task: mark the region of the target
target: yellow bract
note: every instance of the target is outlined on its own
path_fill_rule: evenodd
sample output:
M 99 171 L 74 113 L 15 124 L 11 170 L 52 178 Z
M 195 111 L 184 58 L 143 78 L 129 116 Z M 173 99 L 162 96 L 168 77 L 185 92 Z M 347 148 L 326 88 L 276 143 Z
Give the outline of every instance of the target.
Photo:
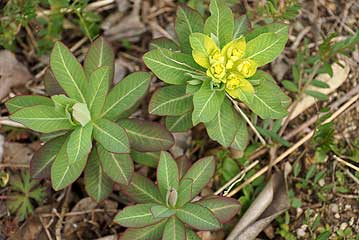
M 191 43 L 193 48 L 192 54 L 194 59 L 198 64 L 207 69 L 206 73 L 212 80 L 216 84 L 225 83 L 225 90 L 234 98 L 242 98 L 243 93 L 254 94 L 254 89 L 251 83 L 245 79 L 254 75 L 257 69 L 257 63 L 251 59 L 244 59 L 246 48 L 246 42 L 244 37 L 238 38 L 228 43 L 220 50 L 212 38 L 203 34 L 194 33 L 195 37 Z M 202 48 L 197 48 L 198 46 L 202 42 Z

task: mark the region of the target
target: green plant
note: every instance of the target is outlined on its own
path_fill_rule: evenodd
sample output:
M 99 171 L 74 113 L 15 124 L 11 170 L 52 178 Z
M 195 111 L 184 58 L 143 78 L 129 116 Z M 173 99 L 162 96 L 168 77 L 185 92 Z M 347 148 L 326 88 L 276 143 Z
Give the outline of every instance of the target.
M 125 227 L 130 228 L 122 235 L 121 239 L 161 239 L 200 239 L 190 228 L 201 230 L 217 230 L 221 227 L 221 223 L 226 222 L 236 215 L 239 209 L 239 204 L 236 200 L 229 198 L 212 196 L 204 198 L 200 200 L 193 200 L 207 184 L 213 176 L 215 169 L 215 162 L 213 157 L 206 157 L 195 162 L 193 166 L 185 173 L 180 171 L 175 160 L 166 152 L 161 152 L 160 159 L 157 170 L 157 186 L 145 177 L 135 174 L 129 186 L 124 191 L 134 200 L 139 204 L 126 207 L 116 215 L 115 221 Z
M 169 132 L 158 124 L 132 119 L 126 119 L 134 110 L 136 105 L 146 93 L 150 83 L 150 74 L 143 72 L 132 73 L 121 81 L 109 92 L 109 88 L 112 81 L 114 56 L 112 48 L 101 37 L 92 44 L 86 57 L 83 68 L 67 48 L 60 42 L 56 43 L 51 55 L 50 62 L 53 75 L 56 80 L 47 84 L 48 90 L 54 92 L 62 91 L 67 94 L 54 95 L 50 98 L 42 96 L 20 96 L 9 100 L 6 104 L 12 119 L 35 131 L 54 134 L 46 136 L 49 140 L 34 156 L 31 162 L 31 172 L 33 177 L 41 178 L 48 177 L 51 169 L 51 178 L 53 189 L 59 190 L 64 188 L 76 180 L 85 168 L 85 187 L 89 195 L 99 201 L 107 196 L 111 191 L 112 181 L 127 185 L 132 177 L 134 167 L 130 155 L 130 148 L 139 151 L 159 151 L 168 149 L 173 143 L 173 137 Z
M 144 62 L 158 78 L 168 84 L 154 93 L 149 104 L 149 113 L 158 115 L 166 116 L 166 126 L 173 132 L 184 131 L 199 123 L 203 122 L 211 139 L 215 140 L 225 147 L 231 147 L 242 150 L 245 148 L 247 133 L 246 125 L 242 117 L 234 110 L 232 103 L 241 115 L 245 116 L 244 107 L 239 108 L 238 101 L 242 102 L 254 113 L 264 119 L 275 118 L 281 118 L 287 115 L 287 107 L 290 101 L 288 97 L 283 93 L 269 74 L 257 69 L 262 66 L 271 62 L 281 53 L 287 41 L 288 35 L 288 27 L 284 24 L 276 23 L 255 28 L 249 33 L 246 24 L 240 24 L 241 20 L 235 21 L 231 9 L 221 0 L 212 0 L 210 6 L 211 15 L 205 21 L 198 12 L 188 7 L 181 7 L 177 10 L 176 29 L 179 45 L 175 42 L 168 39 L 157 39 L 151 45 L 153 49 L 144 55 Z
M 20 221 L 24 220 L 27 216 L 33 212 L 33 203 L 41 204 L 45 197 L 45 188 L 40 186 L 39 181 L 31 179 L 28 170 L 21 173 L 22 174 L 11 176 L 10 179 L 10 185 L 11 193 L 10 193 L 7 201 L 7 205 L 11 213 L 16 213 Z

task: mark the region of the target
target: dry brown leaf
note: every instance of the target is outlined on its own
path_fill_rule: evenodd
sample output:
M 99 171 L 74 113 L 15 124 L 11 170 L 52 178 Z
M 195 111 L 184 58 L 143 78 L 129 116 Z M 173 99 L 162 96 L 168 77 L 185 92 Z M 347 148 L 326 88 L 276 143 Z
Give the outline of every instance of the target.
M 341 65 L 335 63 L 332 65 L 333 73 L 333 77 L 331 77 L 327 74 L 320 74 L 316 79 L 320 80 L 327 83 L 330 87 L 331 88 L 320 88 L 312 86 L 308 87 L 308 90 L 312 90 L 320 92 L 326 95 L 327 95 L 333 92 L 344 83 L 344 82 L 347 78 L 350 70 L 349 64 L 348 64 L 343 61 L 341 63 L 344 67 L 344 68 L 340 66 Z M 297 105 L 290 117 L 290 121 L 291 120 L 295 118 L 304 111 L 313 105 L 317 100 L 313 97 L 306 95 L 302 98 L 302 99 Z
M 289 208 L 289 201 L 287 192 L 286 179 L 287 174 L 278 173 L 274 173 L 269 181 L 261 192 L 241 218 L 226 240 L 253 240 L 265 229 L 268 224 L 272 221 L 279 215 Z
M 0 90 L 0 99 L 2 99 L 8 95 L 12 87 L 16 86 L 23 85 L 29 80 L 32 79 L 32 76 L 26 67 L 18 61 L 13 53 L 7 50 L 1 50 L 0 53 Z
M 3 161 L 4 163 L 11 164 L 29 164 L 30 161 L 33 155 L 35 149 L 33 148 L 34 146 L 28 144 L 24 144 L 13 142 L 5 142 L 4 144 Z

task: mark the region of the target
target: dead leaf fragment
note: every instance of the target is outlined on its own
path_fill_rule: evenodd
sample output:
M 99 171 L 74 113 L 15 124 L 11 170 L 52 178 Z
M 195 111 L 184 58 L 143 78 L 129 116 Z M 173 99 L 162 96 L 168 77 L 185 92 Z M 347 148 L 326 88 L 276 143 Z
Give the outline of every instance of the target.
M 2 50 L 0 53 L 0 60 L 1 58 L 0 65 L 0 100 L 7 96 L 10 91 L 12 87 L 16 86 L 23 85 L 32 78 L 32 76 L 26 67 L 18 61 L 13 53 L 7 50 Z

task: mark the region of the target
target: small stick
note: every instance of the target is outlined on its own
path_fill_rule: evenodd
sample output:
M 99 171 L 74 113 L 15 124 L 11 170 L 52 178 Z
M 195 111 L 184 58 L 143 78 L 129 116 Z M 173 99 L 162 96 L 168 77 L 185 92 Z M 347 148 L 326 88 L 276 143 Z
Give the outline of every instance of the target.
M 220 188 L 214 193 L 214 195 L 218 195 L 223 191 L 229 186 L 231 185 L 243 176 L 250 170 L 256 166 L 259 162 L 258 160 L 257 160 L 253 162 L 248 166 L 240 172 L 234 177 Z
M 313 129 L 311 132 L 306 135 L 296 143 L 293 145 L 273 161 L 273 165 L 275 165 L 280 162 L 288 156 L 298 148 L 310 139 L 314 135 L 315 131 Z M 255 179 L 262 175 L 269 169 L 268 165 L 259 170 L 255 175 L 254 175 L 248 179 L 243 183 L 239 186 L 231 191 L 231 192 L 226 196 L 231 197 L 234 195 L 246 186 L 253 182 Z M 358 95 L 354 96 L 335 112 L 334 112 L 332 116 L 323 122 L 323 124 L 333 121 L 335 119 L 345 111 L 355 102 L 359 99 L 359 93 Z
M 335 155 L 334 154 L 334 158 L 339 162 L 353 169 L 358 172 L 359 172 L 359 167 L 356 166 L 340 158 Z
M 4 164 L 0 164 L 0 169 L 3 168 L 29 168 L 29 165 L 27 164 L 16 164 L 6 163 L 2 163 Z
M 237 101 L 236 101 L 231 97 L 227 94 L 227 95 L 233 104 L 237 112 L 239 112 L 246 121 L 250 127 L 252 129 L 259 139 L 261 141 L 262 145 L 266 145 L 266 141 L 264 139 L 260 134 L 252 123 L 246 115 L 240 108 L 238 105 Z
M 13 127 L 25 128 L 24 125 L 21 124 L 11 120 L 7 117 L 0 117 L 0 125 L 5 125 Z

